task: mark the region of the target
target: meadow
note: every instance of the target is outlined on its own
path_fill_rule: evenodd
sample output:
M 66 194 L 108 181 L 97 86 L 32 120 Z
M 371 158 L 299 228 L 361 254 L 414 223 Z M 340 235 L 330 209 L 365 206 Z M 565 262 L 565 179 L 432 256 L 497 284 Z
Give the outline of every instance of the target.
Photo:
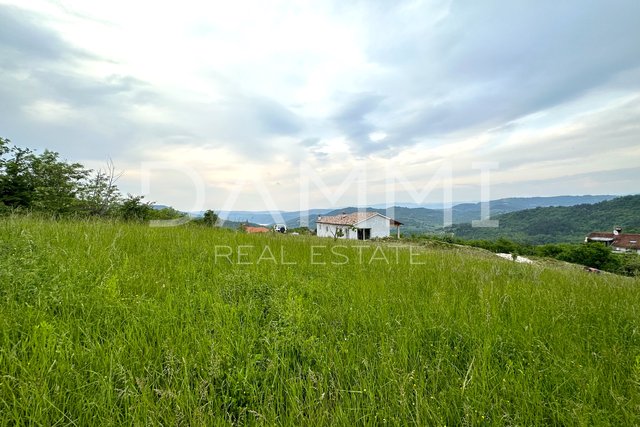
M 0 218 L 0 425 L 435 425 L 640 425 L 640 280 L 545 265 L 522 265 L 477 251 L 452 247 L 394 247 L 392 243 L 337 242 L 308 236 L 250 235 L 223 229 L 189 226 L 166 228 L 107 221 L 57 221 L 25 217 Z

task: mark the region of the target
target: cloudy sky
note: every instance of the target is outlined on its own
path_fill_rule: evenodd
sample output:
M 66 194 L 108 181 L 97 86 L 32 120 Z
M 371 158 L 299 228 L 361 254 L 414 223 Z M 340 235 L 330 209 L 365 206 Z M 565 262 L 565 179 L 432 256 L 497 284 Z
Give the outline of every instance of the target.
M 0 134 L 18 145 L 58 151 L 63 157 L 98 169 L 110 158 L 123 173 L 120 188 L 181 209 L 298 209 L 308 184 L 310 206 L 322 207 L 384 202 L 389 195 L 406 202 L 441 202 L 450 182 L 454 200 L 480 200 L 481 167 L 491 167 L 490 197 L 578 194 L 637 194 L 640 177 L 640 11 L 639 1 L 372 1 L 183 1 L 177 2 L 58 0 L 0 0 Z

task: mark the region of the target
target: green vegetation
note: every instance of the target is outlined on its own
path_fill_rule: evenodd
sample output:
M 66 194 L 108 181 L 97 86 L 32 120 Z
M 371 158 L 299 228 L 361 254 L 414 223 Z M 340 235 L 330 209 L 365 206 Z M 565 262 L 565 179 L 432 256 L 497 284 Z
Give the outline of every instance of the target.
M 450 244 L 445 251 L 420 244 L 418 249 L 394 248 L 393 242 L 359 248 L 362 243 L 277 234 L 251 235 L 210 227 L 151 228 L 135 222 L 44 220 L 33 217 L 0 217 L 0 425 L 208 425 L 212 424 L 303 425 L 636 425 L 640 423 L 640 283 L 638 279 L 519 264 Z
M 535 245 L 518 243 L 501 237 L 495 240 L 467 240 L 448 235 L 424 235 L 410 237 L 406 240 L 414 242 L 435 241 L 485 249 L 495 253 L 508 253 L 516 255 L 534 256 L 554 259 L 607 271 L 613 273 L 631 276 L 640 276 L 640 256 L 634 253 L 613 253 L 611 249 L 600 243 L 593 243 L 570 244 L 566 243 L 556 244 Z
M 58 153 L 46 150 L 41 154 L 37 154 L 31 149 L 12 146 L 9 140 L 0 137 L 0 214 L 37 212 L 54 218 L 65 217 L 88 217 L 115 218 L 130 221 L 162 220 L 179 218 L 186 215 L 169 207 L 154 209 L 154 203 L 143 201 L 144 197 L 128 194 L 125 198 L 120 192 L 117 186 L 117 181 L 120 175 L 110 161 L 104 170 L 91 170 L 78 163 L 70 163 L 61 159 Z
M 537 244 L 572 242 L 576 243 L 581 242 L 588 233 L 595 231 L 613 231 L 613 226 L 621 226 L 624 232 L 635 233 L 640 232 L 640 195 L 619 197 L 615 199 L 594 204 L 585 204 L 567 207 L 543 207 L 504 214 L 495 217 L 499 222 L 499 228 L 485 228 L 473 227 L 469 224 L 460 224 L 450 227 L 447 231 L 454 233 L 456 237 L 467 239 L 490 239 L 494 240 L 501 237 L 522 243 Z

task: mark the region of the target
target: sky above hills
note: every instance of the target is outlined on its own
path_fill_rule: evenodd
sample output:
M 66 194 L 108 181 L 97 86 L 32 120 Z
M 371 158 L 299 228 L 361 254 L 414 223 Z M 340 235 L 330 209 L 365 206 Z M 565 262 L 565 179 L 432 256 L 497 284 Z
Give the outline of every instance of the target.
M 58 151 L 63 157 L 99 169 L 109 157 L 123 173 L 120 188 L 181 209 L 296 209 L 308 198 L 310 206 L 323 207 L 385 202 L 387 198 L 417 203 L 442 202 L 448 187 L 454 200 L 480 200 L 483 168 L 490 168 L 490 197 L 572 194 L 637 194 L 640 177 L 640 6 L 637 0 L 598 2 L 570 1 L 502 2 L 410 1 L 197 1 L 165 2 L 0 0 L 0 134 L 18 145 Z

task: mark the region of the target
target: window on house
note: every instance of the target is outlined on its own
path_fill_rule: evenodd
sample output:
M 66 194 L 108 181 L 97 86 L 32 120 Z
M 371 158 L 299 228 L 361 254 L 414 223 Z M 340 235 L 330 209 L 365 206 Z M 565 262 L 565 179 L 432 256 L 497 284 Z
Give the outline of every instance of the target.
M 370 239 L 371 229 L 369 228 L 365 228 L 367 229 L 358 229 L 357 232 L 357 236 L 358 240 L 368 240 Z

